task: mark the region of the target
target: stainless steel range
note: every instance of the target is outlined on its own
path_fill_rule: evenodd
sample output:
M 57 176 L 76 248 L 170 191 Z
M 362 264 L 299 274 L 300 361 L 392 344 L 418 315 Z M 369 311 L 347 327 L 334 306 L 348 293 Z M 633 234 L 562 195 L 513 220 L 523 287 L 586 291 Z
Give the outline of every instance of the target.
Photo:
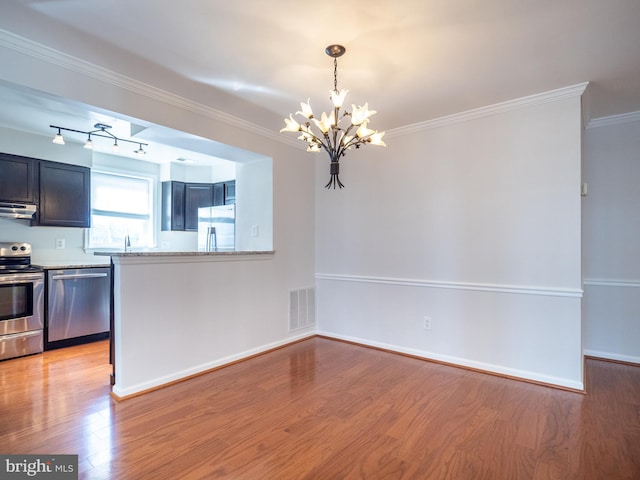
M 44 274 L 42 269 L 31 265 L 31 246 L 27 243 L 14 243 L 0 242 L 0 360 L 43 352 L 44 299 Z

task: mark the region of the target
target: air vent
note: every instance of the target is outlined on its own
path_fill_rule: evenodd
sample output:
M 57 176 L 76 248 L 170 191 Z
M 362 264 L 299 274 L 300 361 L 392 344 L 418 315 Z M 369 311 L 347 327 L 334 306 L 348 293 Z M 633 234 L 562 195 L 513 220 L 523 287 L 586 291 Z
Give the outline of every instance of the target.
M 290 292 L 289 319 L 289 330 L 292 331 L 316 325 L 315 324 L 315 290 L 313 287 L 303 289 L 293 290 Z

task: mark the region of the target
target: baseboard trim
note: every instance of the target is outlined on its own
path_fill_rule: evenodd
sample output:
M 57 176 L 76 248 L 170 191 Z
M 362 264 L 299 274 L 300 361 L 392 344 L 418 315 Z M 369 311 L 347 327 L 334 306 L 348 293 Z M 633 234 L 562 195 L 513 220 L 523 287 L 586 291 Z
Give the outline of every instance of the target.
M 606 287 L 610 287 L 615 288 L 615 287 L 624 288 L 640 288 L 640 280 L 630 280 L 608 279 L 584 279 L 584 286 Z
M 311 331 L 293 338 L 247 351 L 212 363 L 215 365 L 206 366 L 196 372 L 188 374 L 182 376 L 178 373 L 153 382 L 146 382 L 147 387 L 143 386 L 138 389 L 135 387 L 122 390 L 118 389 L 117 385 L 112 386 L 110 395 L 115 401 L 119 402 L 136 397 L 179 383 L 198 377 L 235 364 L 249 360 L 306 340 L 315 336 L 315 331 Z M 131 394 L 126 392 L 131 390 Z
M 312 331 L 295 338 L 276 345 L 271 345 L 259 351 L 254 350 L 247 354 L 241 354 L 228 361 L 206 368 L 200 371 L 134 391 L 130 393 L 118 393 L 118 389 L 115 385 L 109 395 L 116 401 L 120 402 L 177 384 L 221 369 L 242 362 L 279 350 L 315 337 L 346 343 L 357 346 L 376 350 L 460 369 L 507 379 L 580 394 L 586 394 L 585 386 L 576 382 L 572 385 L 566 380 L 564 384 L 551 381 L 521 376 L 514 373 L 507 373 L 507 369 L 496 367 L 492 369 L 477 362 L 467 362 L 461 359 L 456 361 L 452 358 L 434 355 L 430 357 L 423 352 L 414 351 L 390 345 L 324 332 Z M 612 361 L 634 365 L 640 365 L 640 361 L 634 362 L 602 357 L 593 355 L 600 352 L 584 353 L 589 358 Z
M 560 378 L 556 380 L 552 377 L 540 376 L 530 372 L 520 372 L 530 375 L 525 377 L 517 374 L 519 372 L 506 368 L 458 359 L 402 348 L 396 346 L 324 332 L 318 332 L 317 337 L 348 343 L 354 345 L 400 355 L 421 360 L 475 372 L 550 388 L 581 394 L 586 394 L 584 383 L 576 382 Z
M 585 349 L 584 354 L 586 358 L 624 364 L 635 366 L 640 366 L 640 357 L 635 356 L 618 354 L 614 353 L 592 350 Z

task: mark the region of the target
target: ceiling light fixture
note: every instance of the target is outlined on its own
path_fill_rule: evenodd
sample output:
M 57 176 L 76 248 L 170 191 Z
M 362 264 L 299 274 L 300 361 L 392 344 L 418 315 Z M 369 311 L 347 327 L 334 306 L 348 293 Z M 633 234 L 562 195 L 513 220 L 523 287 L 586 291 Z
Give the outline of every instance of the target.
M 65 143 L 64 139 L 61 133 L 61 128 L 58 128 L 58 132 L 57 133 L 54 137 L 53 139 L 53 143 L 61 145 L 64 145 Z
M 143 156 L 146 155 L 147 152 L 143 149 L 143 145 L 140 143 L 139 145 L 139 149 L 138 149 L 133 152 L 139 156 Z
M 302 132 L 298 139 L 308 142 L 307 151 L 318 152 L 323 149 L 330 155 L 330 179 L 325 188 L 335 187 L 343 188 L 344 186 L 339 179 L 339 161 L 351 147 L 357 148 L 368 143 L 381 146 L 386 146 L 382 139 L 385 133 L 372 130 L 367 127 L 371 116 L 377 112 L 368 108 L 368 102 L 361 106 L 352 105 L 352 112 L 346 111 L 340 113 L 343 104 L 348 90 L 337 90 L 337 58 L 343 55 L 347 49 L 340 45 L 330 45 L 325 49 L 325 53 L 334 59 L 334 88 L 330 92 L 330 98 L 333 104 L 333 110 L 328 117 L 324 111 L 319 119 L 314 117 L 308 98 L 307 103 L 300 103 L 302 110 L 295 113 L 307 118 L 300 124 L 294 119 L 292 113 L 285 121 L 285 127 L 280 132 Z M 340 123 L 346 117 L 350 117 L 350 124 L 341 127 Z M 316 126 L 319 132 L 312 130 L 312 125 Z
M 112 126 L 101 123 L 96 123 L 94 126 L 94 130 L 88 131 L 84 131 L 68 128 L 52 125 L 50 127 L 58 130 L 58 132 L 53 139 L 53 143 L 64 145 L 65 143 L 61 132 L 62 130 L 87 135 L 87 139 L 83 148 L 93 149 L 93 145 L 92 136 L 113 139 L 114 143 L 111 150 L 115 153 L 119 153 L 119 147 L 118 142 L 126 142 L 139 145 L 139 149 L 133 152 L 141 156 L 147 153 L 142 146 L 148 147 L 148 144 L 137 141 L 120 138 L 117 137 L 108 131 Z

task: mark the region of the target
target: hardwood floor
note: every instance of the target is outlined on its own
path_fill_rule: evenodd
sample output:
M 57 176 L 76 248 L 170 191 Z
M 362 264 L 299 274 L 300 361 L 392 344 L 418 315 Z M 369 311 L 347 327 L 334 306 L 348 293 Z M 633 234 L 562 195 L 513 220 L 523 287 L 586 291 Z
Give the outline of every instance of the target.
M 80 479 L 347 479 L 546 479 L 615 480 L 640 478 L 640 368 L 588 359 L 586 363 L 587 396 L 477 373 L 321 338 L 314 338 L 118 404 L 110 396 L 107 342 L 101 342 L 0 362 L 0 452 L 10 454 L 79 454 Z

